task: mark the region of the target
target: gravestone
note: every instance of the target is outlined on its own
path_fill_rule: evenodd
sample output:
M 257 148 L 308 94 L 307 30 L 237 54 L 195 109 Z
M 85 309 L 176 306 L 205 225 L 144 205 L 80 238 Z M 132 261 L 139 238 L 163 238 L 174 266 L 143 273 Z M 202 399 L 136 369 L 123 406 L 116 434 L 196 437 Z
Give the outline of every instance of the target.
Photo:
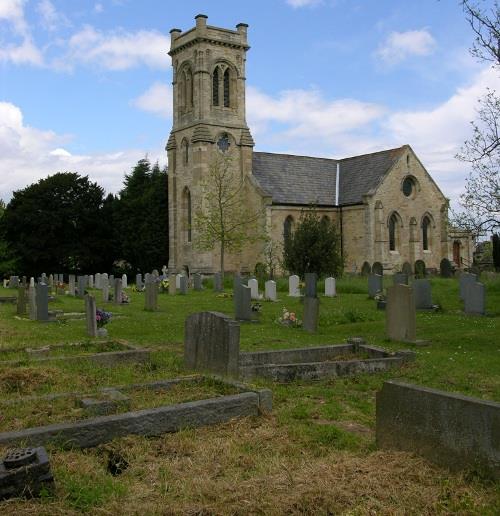
M 89 289 L 93 289 L 94 287 L 94 277 L 93 275 L 89 275 L 88 278 L 88 287 Z
M 308 332 L 313 333 L 317 331 L 318 322 L 319 316 L 319 299 L 314 297 L 304 297 L 303 325 L 304 330 Z
M 248 281 L 248 287 L 250 288 L 251 294 L 251 299 L 256 300 L 260 299 L 259 298 L 258 281 L 258 280 L 254 278 L 253 278 Z
M 379 262 L 375 262 L 372 267 L 372 274 L 383 276 L 383 265 Z
M 176 274 L 172 273 L 169 276 L 169 295 L 174 295 L 176 294 L 177 286 L 177 278 Z
M 162 274 L 164 279 L 166 279 L 168 275 L 168 270 L 167 266 L 164 265 L 162 268 Z
M 251 290 L 249 286 L 241 285 L 235 290 L 234 295 L 235 319 L 237 320 L 250 321 L 252 312 L 251 309 Z
M 25 287 L 21 286 L 22 287 L 18 287 L 17 306 L 17 315 L 22 315 L 26 314 L 26 292 Z
M 21 287 L 22 285 L 25 289 L 27 286 L 27 278 L 26 276 L 22 276 Z
M 198 370 L 237 377 L 239 372 L 239 351 L 240 329 L 239 324 L 222 313 L 212 312 L 202 312 L 190 315 L 185 322 L 184 347 L 184 364 L 187 369 Z
M 195 273 L 193 276 L 193 286 L 195 291 L 201 291 L 203 290 L 202 281 L 202 277 L 200 273 Z
M 3 281 L 3 288 L 8 288 L 8 281 L 10 281 L 4 278 Z
M 142 290 L 143 286 L 142 275 L 143 274 L 140 273 L 136 274 L 136 281 L 135 279 L 136 289 L 138 290 Z
M 155 279 L 159 278 L 159 271 L 156 269 L 155 268 L 152 272 L 152 275 Z
M 472 315 L 485 315 L 486 297 L 485 285 L 479 282 L 475 282 L 467 285 L 465 292 L 464 303 L 464 313 Z
M 154 278 L 150 276 L 145 284 L 145 310 L 152 311 L 157 310 L 158 304 L 158 285 Z
M 122 283 L 122 288 L 128 288 L 128 278 L 126 274 L 122 274 L 122 279 L 121 277 Z
M 54 278 L 53 274 L 50 274 L 48 280 L 49 291 L 50 290 L 52 290 L 54 286 Z
M 114 304 L 121 304 L 122 302 L 122 280 L 118 278 L 117 277 L 114 281 Z
M 378 293 L 382 292 L 383 288 L 383 276 L 376 274 L 368 274 L 368 294 L 370 298 L 374 298 Z
M 325 279 L 325 296 L 328 297 L 335 297 L 336 295 L 336 281 L 334 277 L 329 277 Z
M 220 272 L 216 272 L 214 275 L 214 291 L 217 292 L 222 292 L 223 288 L 222 287 L 222 276 Z
M 14 275 L 12 276 L 10 276 L 9 283 L 9 288 L 18 288 L 19 286 L 19 277 Z
M 292 297 L 300 297 L 299 281 L 299 277 L 297 275 L 293 275 L 289 277 L 289 296 Z
M 368 276 L 372 271 L 371 267 L 369 263 L 365 261 L 362 265 L 361 270 L 361 275 L 364 276 Z
M 68 285 L 69 295 L 74 296 L 75 296 L 75 275 L 70 274 L 69 277 L 69 281 Z
M 180 289 L 180 282 L 182 275 L 183 274 L 176 274 L 175 277 L 175 281 L 176 289 Z
M 85 292 L 85 277 L 83 276 L 78 276 L 77 280 L 78 284 L 77 291 L 78 289 L 77 296 L 78 297 L 83 299 Z
M 416 279 L 412 285 L 414 296 L 415 304 L 415 308 L 424 310 L 433 308 L 431 290 L 431 285 L 428 279 Z
M 28 301 L 29 313 L 29 317 L 32 321 L 37 319 L 36 306 L 36 287 L 34 286 L 30 286 L 28 290 Z
M 41 283 L 36 286 L 36 308 L 37 320 L 40 321 L 46 322 L 49 320 L 48 307 L 48 295 L 49 297 L 48 289 L 48 285 Z
M 277 299 L 276 282 L 272 280 L 269 280 L 265 282 L 265 299 L 268 300 L 273 301 L 277 301 Z
M 317 296 L 317 274 L 315 273 L 305 273 L 305 297 L 309 297 L 316 298 Z
M 387 289 L 386 322 L 386 330 L 388 338 L 392 340 L 412 342 L 416 341 L 416 317 L 415 302 L 412 288 L 406 285 L 401 284 L 397 284 Z
M 476 283 L 478 279 L 477 275 L 465 272 L 460 275 L 459 282 L 459 295 L 461 300 L 465 300 L 465 294 L 468 287 L 472 284 Z
M 453 268 L 451 263 L 447 258 L 443 258 L 440 263 L 440 273 L 441 277 L 448 278 L 452 277 L 453 273 Z
M 43 272 L 41 276 L 41 281 L 39 282 L 46 284 L 47 284 L 48 280 L 47 276 L 45 272 Z
M 34 277 L 30 277 L 29 287 L 30 285 L 30 287 L 34 287 L 35 285 L 35 281 Z
M 424 261 L 422 260 L 417 260 L 415 263 L 415 276 L 418 278 L 422 278 L 426 276 L 426 266 Z
M 187 295 L 188 293 L 188 280 L 187 276 L 183 275 L 181 275 L 179 283 L 179 293 L 182 295 Z
M 410 263 L 408 262 L 404 262 L 402 268 L 402 273 L 406 274 L 408 277 L 412 275 L 413 273 L 412 267 Z
M 101 289 L 102 287 L 101 273 L 96 273 L 95 278 L 95 282 L 94 282 L 96 290 L 97 289 Z
M 102 294 L 102 299 L 105 303 L 109 302 L 109 285 L 107 280 L 102 283 L 102 290 L 101 288 Z
M 108 282 L 109 287 L 112 288 L 114 287 L 114 275 L 109 275 Z
M 95 297 L 88 294 L 84 296 L 85 302 L 86 324 L 87 334 L 91 337 L 96 337 L 97 335 L 96 307 Z
M 235 273 L 233 279 L 233 291 L 236 292 L 236 291 L 243 283 L 243 281 L 241 276 L 239 273 Z
M 103 286 L 107 284 L 109 288 L 108 275 L 107 273 L 102 273 L 101 276 L 101 289 L 105 287 Z
M 393 283 L 394 285 L 399 284 L 408 285 L 408 276 L 406 273 L 400 272 L 398 272 L 393 275 Z

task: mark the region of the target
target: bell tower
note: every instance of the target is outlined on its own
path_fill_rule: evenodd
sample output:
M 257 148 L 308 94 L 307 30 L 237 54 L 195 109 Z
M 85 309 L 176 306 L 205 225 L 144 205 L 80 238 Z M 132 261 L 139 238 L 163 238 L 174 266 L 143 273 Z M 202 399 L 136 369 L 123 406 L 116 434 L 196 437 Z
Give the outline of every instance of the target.
M 200 205 L 200 182 L 207 172 L 216 152 L 231 152 L 233 166 L 237 167 L 243 177 L 251 174 L 252 154 L 254 142 L 246 122 L 245 103 L 245 70 L 246 52 L 249 48 L 247 41 L 247 24 L 240 23 L 232 30 L 207 25 L 207 16 L 200 14 L 195 17 L 196 26 L 184 32 L 178 29 L 171 29 L 171 47 L 169 53 L 171 57 L 173 70 L 173 125 L 166 147 L 168 156 L 169 246 L 169 269 L 179 271 L 186 267 L 191 271 L 213 272 L 217 266 L 212 252 L 199 252 L 194 248 L 195 230 L 192 226 L 195 211 Z

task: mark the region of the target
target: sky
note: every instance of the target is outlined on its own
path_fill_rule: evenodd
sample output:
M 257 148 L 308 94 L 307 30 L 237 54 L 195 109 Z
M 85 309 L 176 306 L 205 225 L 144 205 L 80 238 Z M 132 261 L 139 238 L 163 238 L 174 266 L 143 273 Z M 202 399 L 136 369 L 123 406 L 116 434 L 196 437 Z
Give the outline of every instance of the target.
M 73 171 L 86 175 L 114 194 L 122 188 L 123 178 L 143 156 L 166 164 L 165 146 L 172 124 L 171 64 L 168 54 L 171 28 L 190 30 L 198 13 L 207 14 L 209 25 L 233 29 L 240 22 L 247 23 L 250 48 L 247 54 L 247 119 L 258 151 L 341 158 L 410 144 L 445 195 L 455 203 L 463 189 L 469 167 L 455 158 L 464 140 L 471 136 L 470 122 L 476 117 L 477 100 L 488 88 L 500 90 L 500 78 L 487 64 L 477 62 L 468 52 L 474 37 L 457 0 L 99 0 L 0 0 L 0 198 L 8 202 L 13 192 L 58 171 Z

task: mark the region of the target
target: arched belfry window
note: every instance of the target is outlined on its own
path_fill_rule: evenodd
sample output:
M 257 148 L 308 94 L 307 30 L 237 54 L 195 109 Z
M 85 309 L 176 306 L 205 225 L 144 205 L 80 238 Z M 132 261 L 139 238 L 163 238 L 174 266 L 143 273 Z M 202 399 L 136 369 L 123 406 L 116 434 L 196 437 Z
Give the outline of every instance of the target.
M 399 222 L 397 214 L 393 213 L 389 219 L 388 225 L 389 235 L 389 251 L 396 251 L 398 242 L 398 230 Z
M 213 72 L 212 81 L 212 102 L 214 106 L 219 106 L 219 66 L 215 67 L 215 68 Z
M 226 68 L 223 78 L 223 87 L 224 103 L 224 107 L 230 107 L 230 72 L 229 68 Z
M 182 112 L 190 111 L 193 107 L 193 78 L 191 69 L 189 65 L 185 65 L 182 69 L 179 75 L 180 75 L 178 87 L 179 91 L 179 104 Z
M 185 73 L 185 89 L 186 107 L 189 111 L 193 106 L 193 84 L 192 73 L 190 68 L 186 68 Z
M 287 216 L 284 222 L 283 231 L 284 241 L 285 245 L 289 240 L 291 236 L 293 229 L 294 220 L 292 216 L 290 215 L 288 216 Z
M 423 250 L 429 250 L 430 232 L 430 228 L 431 222 L 428 216 L 425 216 L 422 221 L 422 242 Z
M 191 243 L 192 239 L 192 214 L 191 195 L 188 187 L 184 189 L 183 195 L 184 223 L 185 239 L 186 243 Z

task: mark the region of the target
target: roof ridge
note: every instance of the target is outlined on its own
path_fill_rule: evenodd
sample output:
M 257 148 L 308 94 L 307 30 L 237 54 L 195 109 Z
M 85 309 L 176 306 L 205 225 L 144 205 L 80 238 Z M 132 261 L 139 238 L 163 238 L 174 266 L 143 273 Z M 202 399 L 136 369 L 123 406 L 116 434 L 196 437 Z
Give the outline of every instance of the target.
M 339 160 L 340 159 L 315 156 L 311 156 L 292 154 L 279 153 L 260 151 L 255 151 L 252 153 L 257 154 L 267 154 L 275 156 L 280 156 L 295 157 L 313 159 L 319 159 L 331 161 L 336 162 L 341 161 Z
M 378 154 L 387 153 L 398 150 L 402 150 L 406 145 L 405 145 L 398 147 L 374 152 L 351 156 L 344 158 L 339 159 L 338 161 L 344 161 L 362 157 L 375 155 Z

